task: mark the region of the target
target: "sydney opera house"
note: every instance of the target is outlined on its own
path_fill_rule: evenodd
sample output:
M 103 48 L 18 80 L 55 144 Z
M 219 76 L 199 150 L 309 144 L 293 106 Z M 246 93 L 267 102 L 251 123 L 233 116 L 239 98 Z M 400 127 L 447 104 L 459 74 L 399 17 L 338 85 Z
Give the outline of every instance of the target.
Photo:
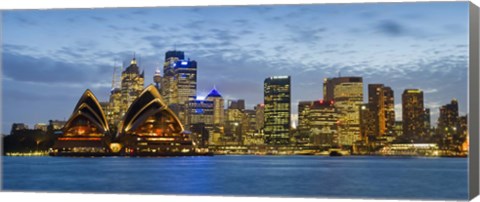
M 155 86 L 149 84 L 131 104 L 125 114 L 119 126 L 119 130 L 114 134 L 110 129 L 104 112 L 99 102 L 90 90 L 86 90 L 78 102 L 73 112 L 63 130 L 63 135 L 58 138 L 50 152 L 51 155 L 81 156 L 99 156 L 116 155 L 139 156 L 178 156 L 201 155 L 208 154 L 199 151 L 189 132 L 185 130 L 179 119 L 171 109 L 169 109 L 162 99 L 161 95 Z

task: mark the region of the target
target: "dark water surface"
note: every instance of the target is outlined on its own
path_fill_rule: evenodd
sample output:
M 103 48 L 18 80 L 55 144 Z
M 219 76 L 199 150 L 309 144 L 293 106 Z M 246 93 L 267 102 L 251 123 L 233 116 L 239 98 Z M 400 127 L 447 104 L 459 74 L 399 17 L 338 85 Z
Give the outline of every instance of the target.
M 129 193 L 200 195 L 255 196 L 324 197 L 335 198 L 430 199 L 467 200 L 467 158 L 411 158 L 389 157 L 361 157 L 355 156 L 343 157 L 299 156 L 215 156 L 209 157 L 134 158 L 115 157 L 97 158 L 37 157 L 3 157 L 3 190 L 62 192 Z

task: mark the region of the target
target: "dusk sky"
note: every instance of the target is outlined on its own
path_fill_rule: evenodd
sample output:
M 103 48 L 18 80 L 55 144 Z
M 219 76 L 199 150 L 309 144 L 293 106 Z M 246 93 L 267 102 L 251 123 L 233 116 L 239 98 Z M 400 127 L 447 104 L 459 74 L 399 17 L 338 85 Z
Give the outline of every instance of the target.
M 396 118 L 401 121 L 401 95 L 406 88 L 418 88 L 424 90 L 425 106 L 431 108 L 432 124 L 436 125 L 440 106 L 449 103 L 452 98 L 458 98 L 461 116 L 467 113 L 468 29 L 468 2 L 444 3 L 320 4 L 316 5 L 262 6 L 171 7 L 145 8 L 36 10 L 3 11 L 2 78 L 2 133 L 9 134 L 12 123 L 26 123 L 32 128 L 35 123 L 47 123 L 51 119 L 65 120 L 69 118 L 77 101 L 86 89 L 91 89 L 100 101 L 107 101 L 111 87 L 114 62 L 128 64 L 135 52 L 141 69 L 145 71 L 145 85 L 152 83 L 153 72 L 163 63 L 165 51 L 174 49 L 184 51 L 186 56 L 198 62 L 198 96 L 203 97 L 215 86 L 225 99 L 245 99 L 248 109 L 263 101 L 263 82 L 266 77 L 280 75 L 290 75 L 292 80 L 292 114 L 296 118 L 298 101 L 322 99 L 323 78 L 340 76 L 362 76 L 364 80 L 364 101 L 367 102 L 367 86 L 371 83 L 382 83 L 393 88 L 395 95 Z

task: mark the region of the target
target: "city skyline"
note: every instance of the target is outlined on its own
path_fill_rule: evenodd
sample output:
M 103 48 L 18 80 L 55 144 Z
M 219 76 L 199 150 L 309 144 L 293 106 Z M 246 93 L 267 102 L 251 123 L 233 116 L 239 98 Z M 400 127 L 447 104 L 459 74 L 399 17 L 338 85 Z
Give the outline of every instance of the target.
M 296 107 L 299 101 L 322 99 L 322 78 L 338 77 L 339 71 L 342 76 L 362 76 L 364 80 L 364 103 L 367 95 L 365 85 L 372 83 L 382 83 L 394 89 L 397 120 L 401 114 L 401 92 L 408 88 L 418 88 L 424 91 L 425 107 L 431 108 L 432 124 L 436 124 L 438 108 L 456 97 L 459 101 L 460 114 L 466 114 L 466 79 L 468 49 L 466 15 L 454 14 L 455 17 L 443 18 L 434 13 L 455 7 L 454 12 L 462 13 L 468 4 L 456 3 L 415 3 L 411 4 L 320 5 L 227 7 L 207 8 L 196 7 L 168 8 L 70 10 L 30 11 L 5 11 L 3 98 L 3 133 L 8 133 L 13 122 L 24 122 L 31 126 L 40 122 L 46 123 L 50 119 L 65 119 L 70 116 L 71 109 L 81 93 L 88 87 L 104 102 L 108 99 L 114 60 L 128 62 L 136 51 L 140 69 L 145 71 L 145 85 L 152 83 L 155 70 L 162 66 L 163 52 L 176 48 L 198 62 L 198 96 L 206 96 L 215 85 L 225 99 L 244 99 L 249 109 L 263 101 L 263 79 L 274 75 L 292 75 L 292 114 L 297 114 Z M 338 11 L 336 21 L 344 21 L 363 15 L 359 30 L 351 30 L 342 36 L 335 35 L 338 31 L 332 22 L 313 24 L 288 24 L 288 21 L 334 16 L 333 11 Z M 66 31 L 55 33 L 59 35 L 72 34 L 71 40 L 58 36 L 61 43 L 47 43 L 43 39 L 50 37 L 48 29 L 39 32 L 38 36 L 23 35 L 29 30 L 49 27 L 42 23 L 60 21 L 75 29 L 70 32 Z M 397 18 L 411 12 L 419 15 L 415 9 L 431 10 L 412 18 L 423 22 L 433 20 L 427 32 L 418 31 L 410 18 Z M 248 16 L 240 19 L 217 18 L 221 13 L 242 11 L 254 12 L 260 20 L 253 22 Z M 266 35 L 257 46 L 252 46 L 247 39 L 259 36 L 270 28 L 289 31 L 283 36 Z M 186 21 L 178 20 L 174 26 L 167 25 L 173 21 L 151 20 L 152 16 L 163 15 L 163 11 L 189 20 L 191 26 L 184 26 Z M 118 39 L 103 36 L 111 33 L 101 28 L 116 32 Z M 114 18 L 124 19 L 126 27 L 121 28 Z M 386 59 L 407 54 L 413 54 L 403 59 Z M 206 18 L 193 20 L 187 14 Z M 88 22 L 96 22 L 80 28 L 76 26 Z M 93 36 L 83 37 L 81 32 L 87 32 Z M 61 19 L 51 19 L 58 15 L 67 16 Z M 388 14 L 385 9 L 395 10 L 394 14 Z M 398 49 L 387 50 L 393 43 Z M 379 47 L 374 51 L 368 50 L 369 46 Z M 201 31 L 196 34 L 190 34 L 192 29 Z M 262 24 L 270 27 L 257 30 Z M 98 32 L 87 31 L 94 26 Z M 189 44 L 181 37 L 191 39 Z M 434 40 L 441 40 L 445 44 L 439 44 Z M 349 60 L 343 61 L 343 56 L 348 56 Z M 352 39 L 353 32 L 359 39 Z M 452 19 L 463 16 L 464 20 Z M 283 42 L 282 37 L 286 38 L 288 42 Z M 331 45 L 330 49 L 320 50 Z M 311 15 L 320 10 L 320 14 Z M 276 19 L 283 16 L 283 20 Z M 141 29 L 127 29 L 134 27 Z

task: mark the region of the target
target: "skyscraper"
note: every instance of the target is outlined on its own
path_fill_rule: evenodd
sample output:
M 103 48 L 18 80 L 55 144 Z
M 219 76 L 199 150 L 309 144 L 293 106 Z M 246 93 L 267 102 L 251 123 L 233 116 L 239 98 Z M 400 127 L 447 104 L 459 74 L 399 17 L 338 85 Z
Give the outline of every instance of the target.
M 109 125 L 111 125 L 113 132 L 115 132 L 121 119 L 123 115 L 125 108 L 122 107 L 121 92 L 121 81 L 122 83 L 121 77 L 122 67 L 120 66 L 115 66 L 114 64 L 114 67 L 112 79 L 112 85 L 110 93 L 110 95 L 107 107 L 105 111 L 106 118 Z
M 120 88 L 121 93 L 120 102 L 121 102 L 120 109 L 120 116 L 123 117 L 131 103 L 140 95 L 144 88 L 144 72 L 140 73 L 139 67 L 137 66 L 137 62 L 135 56 L 131 61 L 130 65 L 122 72 L 121 79 L 121 90 Z
M 424 111 L 424 124 L 425 130 L 425 134 L 428 138 L 431 134 L 431 119 L 430 110 L 429 108 L 425 108 Z
M 416 89 L 405 89 L 402 95 L 402 108 L 403 130 L 403 136 L 405 141 L 420 141 L 424 140 L 425 131 L 424 120 L 424 102 L 423 91 Z
M 394 95 L 394 91 L 390 88 L 392 87 L 385 86 L 383 89 L 384 96 L 385 116 L 385 124 L 386 134 L 392 134 L 394 133 L 395 123 L 395 110 Z
M 175 102 L 173 96 L 174 98 L 176 92 L 175 79 L 175 66 L 178 60 L 184 60 L 184 53 L 185 52 L 173 50 L 175 51 L 167 51 L 165 55 L 165 62 L 163 68 L 163 77 L 161 81 L 161 83 L 162 89 L 161 94 L 165 102 L 169 105 Z
M 393 129 L 395 120 L 394 101 L 394 95 L 393 90 L 389 87 L 385 86 L 382 84 L 368 84 L 368 101 L 370 105 L 368 107 L 371 112 L 375 114 L 373 122 L 374 128 L 373 135 L 377 137 L 393 133 Z
M 244 113 L 245 107 L 245 101 L 243 100 L 228 100 L 227 102 L 228 104 L 227 109 L 225 112 L 226 116 L 225 119 L 225 132 L 226 138 L 236 142 L 238 143 L 242 143 L 243 136 L 245 131 L 243 131 L 244 127 L 243 123 L 246 117 L 246 114 Z
M 360 106 L 363 102 L 363 81 L 362 77 L 339 77 L 335 78 L 326 78 L 324 81 L 324 100 L 333 100 L 335 103 L 335 107 L 340 115 L 339 120 L 339 132 L 338 143 L 341 145 L 350 146 L 360 139 Z
M 440 114 L 438 120 L 437 134 L 440 136 L 441 144 L 441 146 L 448 147 L 452 147 L 455 140 L 459 131 L 459 128 L 456 128 L 459 126 L 459 122 L 458 101 L 454 99 L 451 102 L 451 103 L 441 106 L 439 110 Z
M 215 87 L 214 87 L 207 96 L 206 99 L 207 100 L 212 101 L 214 102 L 213 119 L 213 124 L 220 127 L 223 127 L 224 123 L 224 100 L 221 95 L 217 90 Z
M 265 136 L 265 143 L 273 145 L 284 145 L 289 143 L 290 131 L 291 103 L 291 91 L 290 76 L 273 76 L 265 79 L 264 84 L 264 98 L 265 110 L 264 114 L 265 122 L 264 121 L 265 126 L 264 130 Z
M 189 59 L 185 60 L 184 57 L 184 53 L 181 51 L 168 51 L 165 56 L 164 71 L 164 75 L 161 81 L 162 85 L 161 89 L 161 93 L 165 101 L 169 106 L 178 116 L 181 122 L 187 124 L 186 122 L 187 120 L 185 112 L 187 110 L 187 102 L 196 99 L 197 81 L 197 62 Z
M 322 100 L 318 101 L 314 101 L 309 107 L 308 113 L 306 117 L 308 121 L 307 126 L 310 134 L 309 135 L 311 138 L 310 142 L 314 144 L 314 145 L 332 147 L 338 146 L 338 135 L 337 130 L 338 122 L 338 114 L 336 109 L 334 105 L 334 101 Z
M 256 129 L 260 131 L 261 130 L 263 130 L 264 126 L 264 111 L 265 107 L 264 104 L 257 104 L 254 109 L 255 109 L 256 113 Z
M 310 131 L 308 123 L 308 116 L 310 109 L 313 104 L 314 101 L 300 101 L 298 104 L 298 124 L 297 129 L 299 133 L 299 139 L 305 140 L 306 139 L 309 137 L 309 133 Z M 299 141 L 298 139 L 297 142 Z
M 213 127 L 214 121 L 214 101 L 206 100 L 190 100 L 192 101 L 188 101 L 188 103 L 187 110 L 188 108 L 187 114 L 189 126 L 191 126 L 194 124 L 203 123 L 207 129 L 211 129 Z
M 360 123 L 361 139 L 363 143 L 367 144 L 376 137 L 376 131 L 378 127 L 376 127 L 376 118 L 378 117 L 376 113 L 375 112 L 375 108 L 373 104 L 371 103 L 365 103 L 360 106 Z

